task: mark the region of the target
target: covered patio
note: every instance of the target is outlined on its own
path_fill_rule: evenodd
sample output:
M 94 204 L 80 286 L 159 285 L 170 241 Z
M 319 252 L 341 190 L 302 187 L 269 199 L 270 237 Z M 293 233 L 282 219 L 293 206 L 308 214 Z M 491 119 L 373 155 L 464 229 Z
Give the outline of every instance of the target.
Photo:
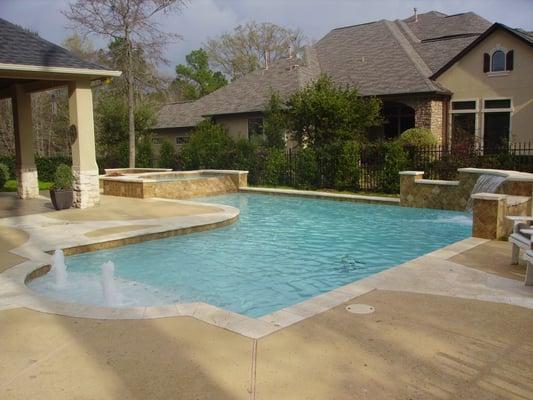
M 34 199 L 39 197 L 38 175 L 35 163 L 31 96 L 34 93 L 68 86 L 70 131 L 72 147 L 72 168 L 75 179 L 74 188 L 74 206 L 80 208 L 91 207 L 99 202 L 98 168 L 96 163 L 92 91 L 92 87 L 109 78 L 120 76 L 121 72 L 107 69 L 99 65 L 85 61 L 70 52 L 31 33 L 0 18 L 0 99 L 10 99 L 12 104 L 13 122 L 16 150 L 16 175 L 18 195 L 21 199 Z

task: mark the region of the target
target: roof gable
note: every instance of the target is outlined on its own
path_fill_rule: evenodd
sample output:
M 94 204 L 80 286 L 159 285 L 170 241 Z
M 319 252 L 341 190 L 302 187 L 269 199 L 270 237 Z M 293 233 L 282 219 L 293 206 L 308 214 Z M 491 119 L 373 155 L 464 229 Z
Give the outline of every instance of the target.
M 511 28 L 503 24 L 499 23 L 495 23 L 487 29 L 484 33 L 479 36 L 473 41 L 454 57 L 451 59 L 431 76 L 431 79 L 435 79 L 468 54 L 469 52 L 493 33 L 498 30 L 503 30 L 509 33 L 516 38 L 520 40 L 533 47 L 533 37 L 526 32 L 519 30 Z

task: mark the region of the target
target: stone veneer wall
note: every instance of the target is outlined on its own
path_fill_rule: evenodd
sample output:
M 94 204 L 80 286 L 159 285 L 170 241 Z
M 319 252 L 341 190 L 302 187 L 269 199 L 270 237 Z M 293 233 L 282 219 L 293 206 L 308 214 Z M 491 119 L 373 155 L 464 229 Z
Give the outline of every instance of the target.
M 197 179 L 184 180 L 150 181 L 147 175 L 146 180 L 138 179 L 102 178 L 104 194 L 108 195 L 139 198 L 147 198 L 156 197 L 172 199 L 186 199 L 194 197 L 215 195 L 234 192 L 238 191 L 240 187 L 247 187 L 247 173 L 241 173 L 237 174 L 220 174 L 220 176 L 210 176 Z
M 507 220 L 506 216 L 527 216 L 532 214 L 533 175 L 508 171 L 486 170 L 468 168 L 459 170 L 459 181 L 443 181 L 422 179 L 423 171 L 404 171 L 400 173 L 400 205 L 410 207 L 431 208 L 464 211 L 471 196 L 473 203 L 473 236 L 488 239 L 501 239 L 509 235 L 512 231 L 512 222 Z M 480 175 L 491 173 L 506 176 L 506 180 L 500 185 L 496 193 L 479 193 L 472 195 L 472 190 Z
M 472 189 L 477 181 L 478 175 L 470 173 L 459 173 L 459 181 L 443 181 L 423 179 L 423 171 L 404 171 L 400 173 L 400 205 L 405 207 L 428 208 L 453 210 L 464 211 L 467 205 Z
M 513 225 L 512 221 L 507 220 L 506 216 L 529 216 L 531 212 L 531 208 L 532 204 L 530 196 L 514 196 L 502 194 L 496 194 L 483 193 L 472 195 L 473 201 L 473 227 L 472 236 L 488 239 L 502 239 L 508 236 L 513 230 Z
M 194 197 L 214 195 L 234 192 L 238 191 L 239 187 L 233 176 L 225 175 L 224 176 L 204 178 L 189 180 L 180 180 L 164 182 L 160 182 L 153 185 L 154 195 L 148 197 L 156 197 L 172 199 L 186 199 Z
M 415 127 L 421 127 L 429 129 L 437 139 L 439 144 L 443 144 L 444 131 L 444 100 L 428 98 L 413 98 L 415 99 L 403 100 L 401 102 L 411 107 L 415 110 Z
M 16 170 L 17 188 L 18 194 L 21 199 L 31 199 L 40 197 L 39 196 L 38 177 L 37 168 L 17 168 Z
M 80 171 L 73 167 L 74 183 L 73 187 L 74 195 L 74 206 L 78 208 L 84 208 L 91 207 L 99 203 L 100 199 L 99 174 L 98 170 L 90 171 Z

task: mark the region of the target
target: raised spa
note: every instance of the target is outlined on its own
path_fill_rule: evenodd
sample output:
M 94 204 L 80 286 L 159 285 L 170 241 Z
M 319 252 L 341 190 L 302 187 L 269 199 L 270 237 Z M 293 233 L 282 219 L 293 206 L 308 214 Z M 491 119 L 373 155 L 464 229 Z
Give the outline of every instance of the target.
M 471 230 L 471 218 L 467 213 L 279 196 L 237 193 L 203 199 L 204 202 L 220 203 L 237 207 L 241 212 L 239 220 L 234 224 L 223 228 L 67 257 L 68 283 L 64 288 L 56 289 L 50 274 L 31 281 L 28 285 L 35 290 L 66 301 L 102 305 L 103 297 L 100 285 L 100 266 L 109 260 L 114 261 L 116 286 L 121 296 L 120 305 L 158 305 L 180 302 L 201 301 L 252 317 L 262 316 L 351 282 L 365 277 L 470 236 Z

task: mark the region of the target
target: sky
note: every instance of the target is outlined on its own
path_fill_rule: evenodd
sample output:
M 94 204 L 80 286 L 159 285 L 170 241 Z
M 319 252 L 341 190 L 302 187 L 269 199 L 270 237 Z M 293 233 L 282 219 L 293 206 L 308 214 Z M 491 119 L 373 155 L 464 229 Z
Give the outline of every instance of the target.
M 413 7 L 417 8 L 419 13 L 435 10 L 449 15 L 468 11 L 472 11 L 493 22 L 500 22 L 512 27 L 519 27 L 533 32 L 533 0 L 189 0 L 188 5 L 181 14 L 157 18 L 165 31 L 181 34 L 182 40 L 167 46 L 166 55 L 170 62 L 169 66 L 161 65 L 160 70 L 169 76 L 173 74 L 175 65 L 184 62 L 185 56 L 192 50 L 200 47 L 210 38 L 232 30 L 235 26 L 254 20 L 258 22 L 269 22 L 288 27 L 302 29 L 309 39 L 318 40 L 333 28 L 385 19 L 392 20 L 406 18 L 413 14 Z M 0 17 L 38 32 L 43 38 L 59 44 L 72 32 L 67 29 L 67 20 L 61 13 L 71 0 L 0 0 Z M 106 45 L 102 39 L 91 38 L 98 48 Z

